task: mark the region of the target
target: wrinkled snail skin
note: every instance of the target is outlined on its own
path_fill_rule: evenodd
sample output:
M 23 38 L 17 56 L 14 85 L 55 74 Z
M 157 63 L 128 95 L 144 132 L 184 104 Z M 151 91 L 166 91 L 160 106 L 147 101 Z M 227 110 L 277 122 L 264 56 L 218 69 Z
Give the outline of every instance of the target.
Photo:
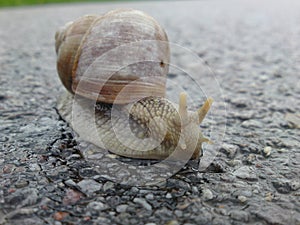
M 177 152 L 190 155 L 194 158 L 199 158 L 202 154 L 201 147 L 203 142 L 209 141 L 202 134 L 199 126 L 209 110 L 212 100 L 208 99 L 198 111 L 194 112 L 187 111 L 186 94 L 181 93 L 178 106 L 164 98 L 166 87 L 166 79 L 170 57 L 168 38 L 163 28 L 151 17 L 141 11 L 128 9 L 121 9 L 111 11 L 103 15 L 87 15 L 67 24 L 55 33 L 55 48 L 57 56 L 57 72 L 68 93 L 59 99 L 57 108 L 60 114 L 82 138 L 98 146 L 118 155 L 134 158 L 155 159 L 164 159 Z M 121 69 L 116 69 L 122 63 L 132 62 L 132 59 L 137 59 L 139 63 L 130 63 Z M 81 114 L 74 113 L 73 101 L 81 108 Z M 91 129 L 92 122 L 95 124 L 95 130 Z M 129 43 L 129 48 L 121 48 L 128 45 Z
M 208 99 L 198 111 L 194 112 L 186 111 L 186 119 L 184 115 L 180 115 L 180 106 L 176 108 L 175 104 L 161 97 L 148 97 L 130 105 L 118 105 L 117 109 L 120 113 L 116 123 L 112 123 L 112 108 L 108 105 L 100 106 L 104 103 L 97 103 L 94 114 L 95 118 L 96 134 L 103 144 L 106 149 L 118 155 L 134 158 L 153 159 L 164 159 L 170 156 L 178 146 L 180 152 L 184 154 L 190 154 L 194 160 L 198 158 L 202 155 L 201 147 L 203 142 L 209 142 L 209 140 L 202 135 L 199 124 L 203 119 L 208 111 L 212 103 L 212 99 Z M 58 101 L 58 110 L 61 116 L 74 128 L 72 118 L 72 110 L 74 98 L 73 94 L 67 93 Z M 91 114 L 81 114 L 76 119 L 77 127 L 83 130 L 88 128 L 85 126 L 91 126 L 87 122 Z M 143 142 L 144 138 L 152 138 L 160 143 L 155 148 L 151 149 Z M 129 126 L 131 131 L 136 137 L 128 137 L 128 130 L 123 128 Z M 93 101 L 85 99 L 83 102 L 90 101 L 90 105 L 93 106 Z M 75 128 L 75 132 L 80 133 L 80 131 Z M 75 104 L 82 104 L 78 100 Z M 118 130 L 118 138 L 116 135 L 116 130 Z M 164 124 L 165 127 L 161 128 L 161 124 Z M 163 139 L 160 138 L 163 134 Z M 86 107 L 84 104 L 82 107 Z

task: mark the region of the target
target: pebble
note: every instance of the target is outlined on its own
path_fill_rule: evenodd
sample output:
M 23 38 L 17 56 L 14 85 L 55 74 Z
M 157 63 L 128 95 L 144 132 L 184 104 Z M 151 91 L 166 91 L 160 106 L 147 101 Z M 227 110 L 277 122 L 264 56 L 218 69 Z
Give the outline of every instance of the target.
M 225 153 L 229 158 L 233 158 L 236 154 L 239 149 L 239 146 L 231 144 L 223 143 L 223 144 L 220 150 L 224 152 L 225 152 Z
M 196 186 L 192 186 L 192 190 L 193 194 L 198 195 L 199 193 L 199 191 L 197 187 Z
M 294 183 L 292 180 L 286 179 L 282 178 L 284 179 L 279 179 L 272 182 L 272 184 L 274 187 L 279 193 L 286 194 L 291 193 L 289 192 L 294 191 L 298 189 L 299 189 L 300 183 L 300 182 L 295 181 Z
M 273 193 L 269 192 L 268 191 L 265 195 L 265 200 L 269 202 L 271 202 L 274 198 L 274 197 Z
M 174 214 L 178 217 L 182 217 L 183 213 L 181 210 L 177 210 L 177 208 L 174 212 Z
M 22 179 L 18 181 L 15 185 L 16 188 L 21 188 L 25 187 L 29 185 L 29 181 L 28 180 L 24 180 Z
M 65 195 L 63 199 L 63 205 L 72 205 L 76 203 L 78 201 L 83 197 L 83 194 L 80 192 L 76 190 L 72 189 L 67 189 Z
M 25 206 L 29 206 L 33 205 L 37 202 L 39 197 L 38 194 L 38 190 L 37 190 L 33 188 L 30 188 L 26 187 L 28 188 L 19 189 L 11 194 L 5 197 L 5 202 L 11 205 Z
M 293 224 L 297 225 L 299 224 L 299 220 L 300 214 L 298 213 L 293 213 L 289 210 L 291 209 L 286 209 L 276 204 L 270 204 L 266 205 L 263 205 L 259 207 L 257 207 L 256 211 L 252 212 L 259 218 L 264 220 L 263 221 L 267 224 L 276 224 L 280 225 Z M 298 223 L 296 222 L 298 217 Z
M 142 198 L 134 198 L 133 202 L 137 203 L 144 207 L 146 209 L 150 211 L 152 210 L 152 206 L 144 199 Z
M 119 213 L 126 212 L 126 211 L 128 207 L 128 205 L 126 204 L 122 204 L 120 205 L 119 205 L 116 207 L 116 211 Z
M 264 147 L 264 151 L 263 149 L 264 154 L 266 157 L 270 156 L 272 149 L 272 147 L 268 146 Z
M 90 179 L 85 179 L 81 181 L 77 183 L 77 184 L 82 192 L 88 195 L 89 195 L 97 191 L 100 191 L 102 186 L 103 185 L 99 183 L 94 180 Z
M 70 186 L 68 187 L 73 187 L 73 188 L 77 187 L 77 184 L 71 179 L 69 179 L 65 181 L 65 185 Z
M 238 200 L 243 203 L 247 201 L 249 199 L 245 196 L 241 195 L 239 197 L 238 195 Z
M 235 107 L 239 108 L 243 108 L 247 107 L 247 106 L 249 103 L 249 99 L 245 98 L 239 98 L 238 97 L 230 99 L 230 103 L 234 105 Z
M 263 126 L 261 122 L 256 120 L 250 119 L 248 120 L 244 120 L 246 121 L 242 122 L 241 126 L 245 128 L 262 128 L 262 126 Z
M 240 221 L 247 222 L 249 221 L 249 213 L 245 211 L 239 210 L 234 210 L 229 213 L 229 214 L 232 219 Z
M 97 218 L 93 224 L 102 224 L 100 225 L 105 224 L 112 224 L 112 222 L 109 218 L 103 217 L 97 217 Z
M 233 172 L 233 176 L 234 175 L 239 178 L 248 180 L 253 181 L 257 180 L 257 176 L 253 168 L 248 166 L 243 166 L 237 169 L 237 170 Z
M 284 153 L 288 152 L 288 150 L 284 148 L 281 148 L 277 150 L 279 153 Z
M 148 194 L 144 197 L 148 200 L 153 200 L 154 199 L 154 195 L 151 193 Z
M 130 190 L 131 193 L 138 193 L 139 191 L 140 190 L 136 187 L 132 187 Z
M 13 172 L 15 170 L 16 166 L 13 164 L 7 164 L 3 166 L 2 170 L 4 174 L 8 174 Z
M 224 220 L 224 218 L 216 217 L 214 218 L 213 219 L 211 224 L 214 225 L 231 225 L 233 224 L 228 221 Z M 202 224 L 204 225 L 206 223 Z
M 112 208 L 114 208 L 118 205 L 119 205 L 121 200 L 120 196 L 116 195 L 111 195 L 113 196 L 109 196 L 105 198 L 106 203 Z
M 227 164 L 232 167 L 234 167 L 242 164 L 241 160 L 238 160 L 235 159 L 227 161 Z
M 36 172 L 41 170 L 40 166 L 36 163 L 33 163 L 29 165 L 29 170 L 31 171 L 35 171 Z
M 300 113 L 296 114 L 288 113 L 285 116 L 285 120 L 287 121 L 290 128 L 298 128 L 299 130 L 300 126 Z
M 167 193 L 166 196 L 167 199 L 171 199 L 172 197 L 171 193 Z
M 103 191 L 105 192 L 109 190 L 113 189 L 114 185 L 114 183 L 110 181 L 107 181 L 103 186 Z
M 209 189 L 206 188 L 202 190 L 202 199 L 203 197 L 204 201 L 207 201 L 213 199 L 214 196 L 213 195 L 212 191 Z
M 94 202 L 90 202 L 87 206 L 87 210 L 96 211 L 102 211 L 108 209 L 108 206 L 105 204 L 99 201 L 96 202 L 95 200 Z
M 179 222 L 176 220 L 173 220 L 166 222 L 165 225 L 179 225 Z

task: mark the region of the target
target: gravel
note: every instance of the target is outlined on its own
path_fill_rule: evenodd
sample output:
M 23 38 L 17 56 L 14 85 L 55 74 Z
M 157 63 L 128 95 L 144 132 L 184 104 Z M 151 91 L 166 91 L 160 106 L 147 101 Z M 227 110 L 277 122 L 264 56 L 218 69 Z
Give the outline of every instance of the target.
M 300 29 L 299 25 L 300 11 L 300 1 L 256 1 L 242 2 L 231 0 L 225 3 L 218 1 L 151 2 L 67 4 L 0 9 L 0 175 L 0 224 L 28 225 L 37 224 L 192 224 L 295 224 L 300 225 L 300 155 L 299 151 L 300 82 L 299 76 L 300 66 Z M 198 168 L 197 162 L 190 161 L 175 173 L 154 174 L 149 171 L 141 171 L 139 166 L 149 167 L 158 162 L 147 160 L 136 160 L 118 157 L 105 151 L 99 153 L 95 147 L 80 139 L 57 113 L 56 102 L 64 91 L 56 73 L 55 63 L 54 36 L 56 29 L 67 22 L 87 13 L 101 13 L 120 7 L 143 9 L 158 20 L 167 31 L 170 41 L 189 49 L 204 61 L 200 69 L 195 61 L 181 52 L 181 48 L 171 47 L 173 64 L 188 70 L 171 68 L 166 96 L 176 103 L 179 90 L 187 90 L 189 97 L 189 108 L 196 109 L 207 95 L 214 98 L 213 108 L 201 126 L 204 134 L 212 139 L 214 145 L 204 145 L 204 155 Z M 185 75 L 187 70 L 198 75 L 194 81 Z M 160 165 L 159 171 L 164 171 L 169 165 Z M 116 175 L 127 178 L 116 182 Z M 123 164 L 127 169 L 120 169 L 118 162 Z M 195 80 L 202 86 L 193 85 Z

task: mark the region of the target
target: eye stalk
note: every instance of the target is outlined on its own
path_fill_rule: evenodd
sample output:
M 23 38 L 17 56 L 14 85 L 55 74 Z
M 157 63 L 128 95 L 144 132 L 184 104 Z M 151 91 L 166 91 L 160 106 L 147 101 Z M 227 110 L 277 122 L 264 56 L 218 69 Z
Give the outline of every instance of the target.
M 55 48 L 57 55 L 57 68 L 58 74 L 63 84 L 69 92 L 65 97 L 61 98 L 58 107 L 59 112 L 64 119 L 71 124 L 75 119 L 77 124 L 74 128 L 76 132 L 82 136 L 85 135 L 84 139 L 96 144 L 102 141 L 101 146 L 118 155 L 134 158 L 155 159 L 164 159 L 168 157 L 179 147 L 183 155 L 187 152 L 191 153 L 193 158 L 199 158 L 201 154 L 201 146 L 203 142 L 211 142 L 203 136 L 199 126 L 207 114 L 213 101 L 211 97 L 207 99 L 201 108 L 194 112 L 187 111 L 187 94 L 183 92 L 179 94 L 179 102 L 178 106 L 164 98 L 166 89 L 166 79 L 170 57 L 170 52 L 168 38 L 163 28 L 152 17 L 141 11 L 129 9 L 118 9 L 99 16 L 95 15 L 85 16 L 67 24 L 56 32 L 55 37 L 56 41 Z M 72 108 L 74 97 L 74 92 L 79 99 L 84 99 L 87 104 L 81 105 L 82 113 L 72 120 Z M 123 110 L 129 113 L 129 117 L 118 117 L 113 128 L 112 119 L 112 108 L 113 104 L 117 105 L 121 111 Z M 156 141 L 159 145 L 148 149 L 143 142 L 148 139 Z M 94 106 L 96 101 L 101 110 L 94 109 L 87 109 L 90 105 Z M 96 115 L 84 115 L 85 111 L 91 110 Z M 95 124 L 88 124 L 92 116 L 95 116 Z M 122 142 L 118 137 L 119 134 L 126 142 Z M 134 135 L 128 135 L 132 128 Z M 95 126 L 97 132 L 90 129 Z M 105 57 L 104 61 L 97 61 Z M 139 63 L 132 63 L 132 59 Z M 122 67 L 124 61 L 126 65 Z

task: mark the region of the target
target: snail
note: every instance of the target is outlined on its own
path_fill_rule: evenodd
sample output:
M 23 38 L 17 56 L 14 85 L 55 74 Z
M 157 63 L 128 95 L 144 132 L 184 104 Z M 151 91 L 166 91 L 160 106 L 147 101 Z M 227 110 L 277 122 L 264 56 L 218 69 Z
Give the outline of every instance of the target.
M 170 156 L 175 150 L 183 154 L 189 153 L 193 159 L 198 159 L 202 154 L 202 143 L 210 141 L 202 135 L 199 125 L 205 117 L 212 103 L 212 99 L 208 98 L 201 108 L 195 112 L 187 111 L 187 97 L 185 93 L 180 93 L 178 106 L 164 98 L 166 87 L 166 78 L 169 70 L 170 52 L 167 35 L 163 28 L 151 17 L 143 12 L 131 9 L 117 9 L 100 16 L 96 15 L 84 16 L 72 22 L 68 23 L 57 31 L 55 35 L 55 46 L 57 57 L 57 72 L 68 93 L 59 100 L 57 108 L 60 114 L 73 128 L 80 135 L 82 129 L 90 129 L 87 123 L 91 114 L 77 116 L 74 120 L 80 125 L 75 127 L 72 121 L 72 107 L 76 97 L 78 103 L 84 109 L 90 107 L 94 117 L 97 134 L 100 141 L 100 147 L 104 148 L 117 155 L 134 158 L 153 159 L 164 159 Z M 112 113 L 115 109 L 119 117 L 115 118 Z M 88 140 L 94 143 L 98 141 Z

